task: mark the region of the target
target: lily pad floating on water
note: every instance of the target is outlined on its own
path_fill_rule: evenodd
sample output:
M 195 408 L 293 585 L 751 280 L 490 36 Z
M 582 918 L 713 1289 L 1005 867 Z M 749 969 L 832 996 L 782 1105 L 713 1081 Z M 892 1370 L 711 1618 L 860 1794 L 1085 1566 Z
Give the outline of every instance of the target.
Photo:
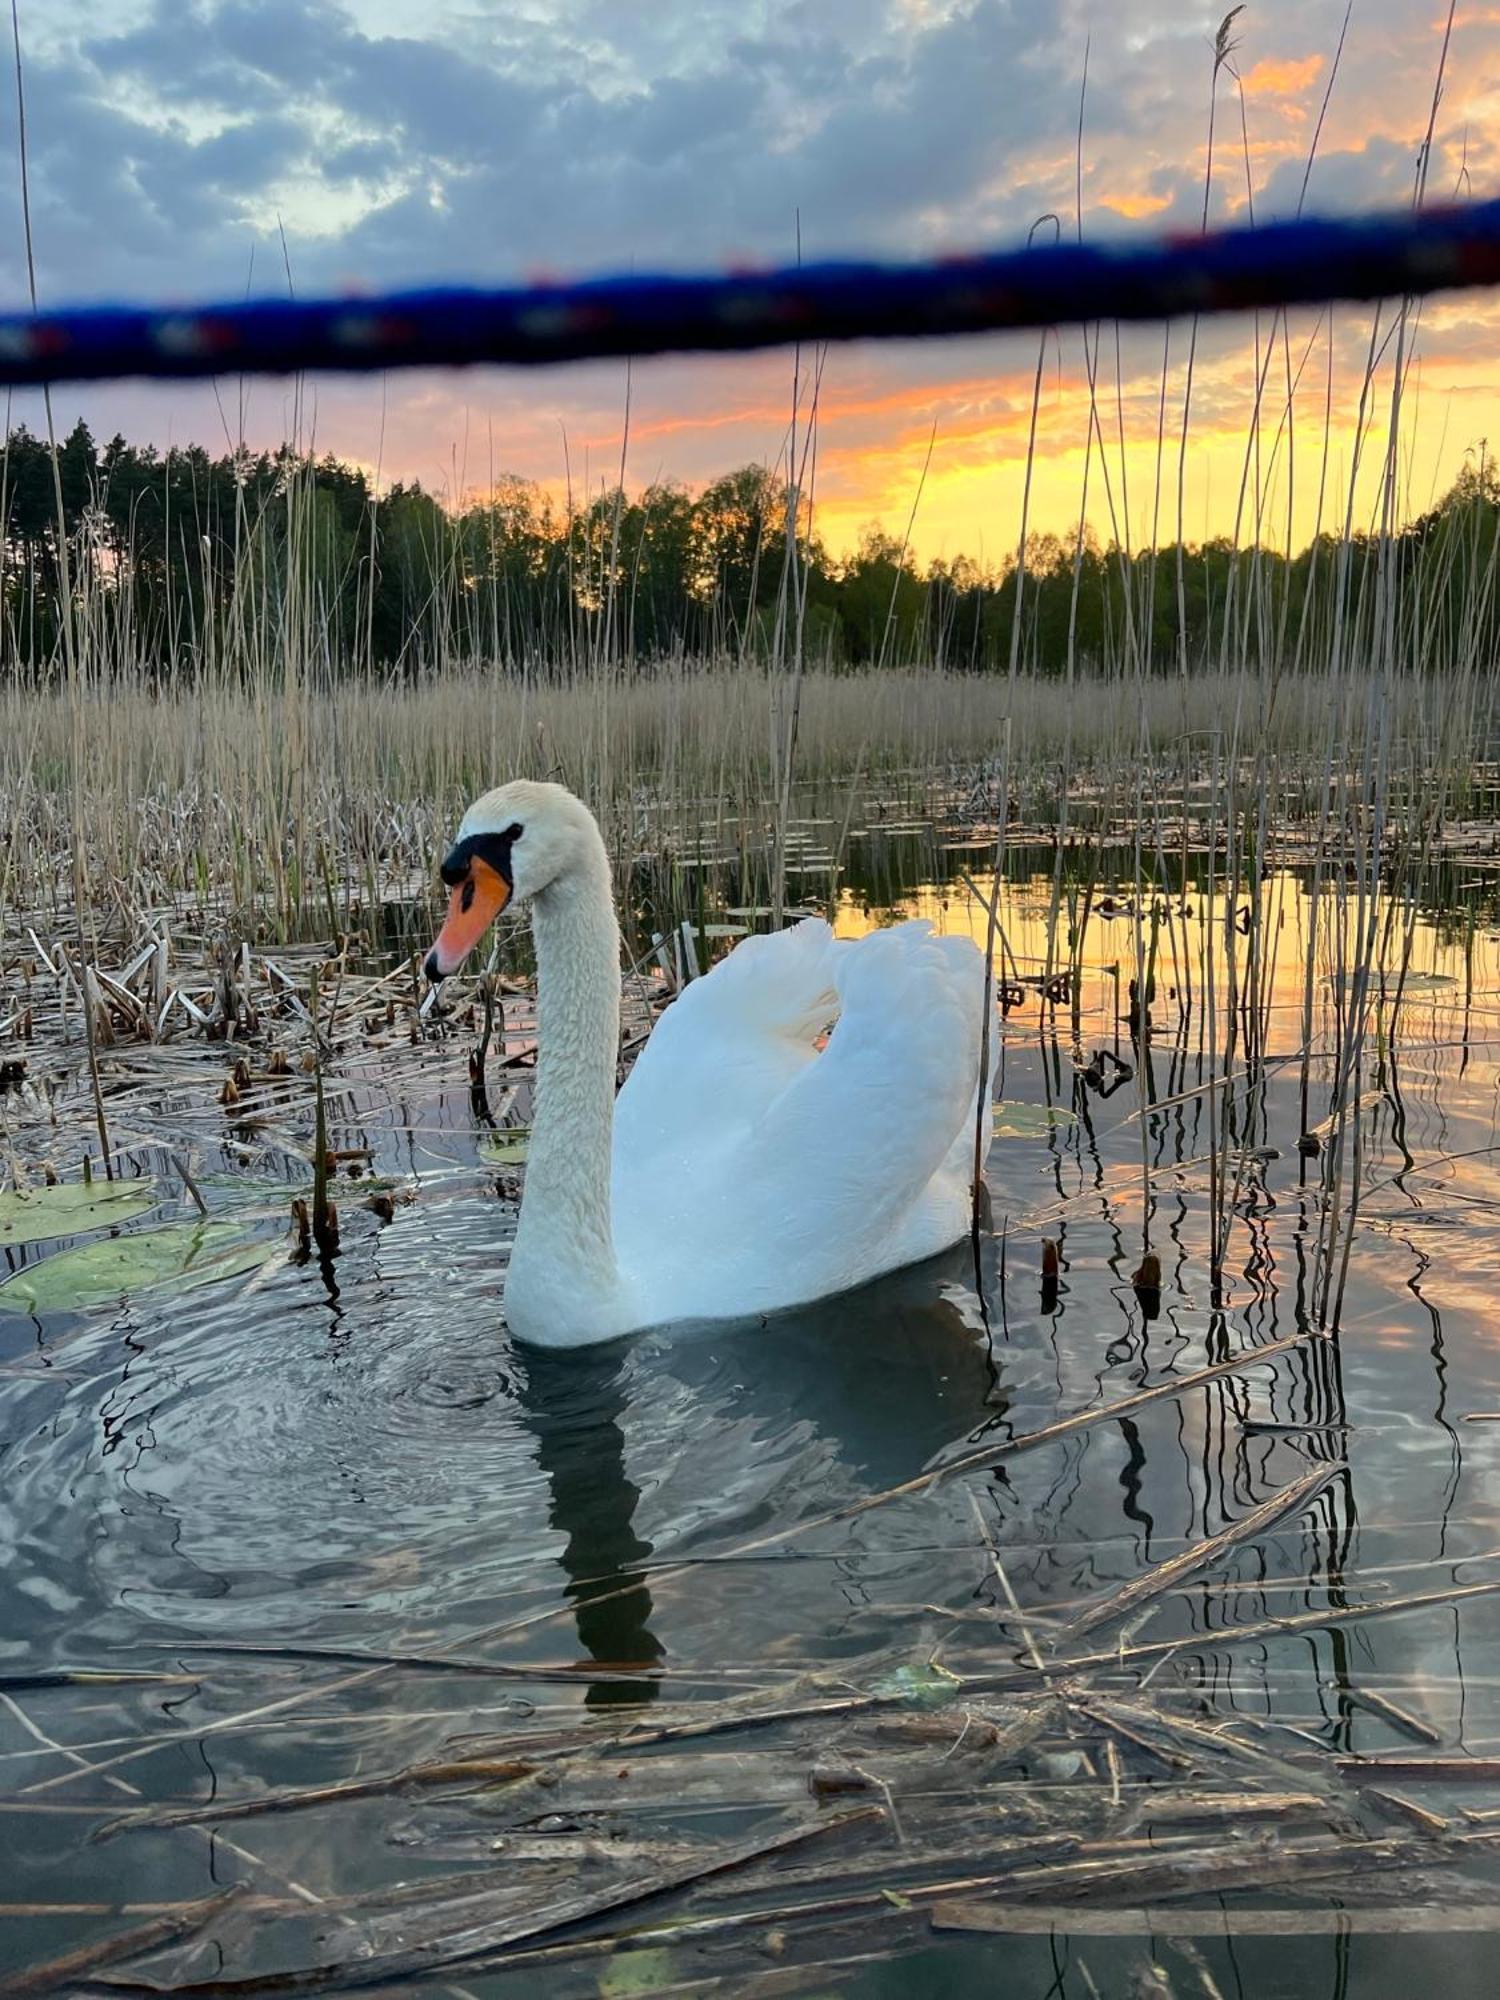
M 609 1960 L 599 1976 L 598 1989 L 602 2000 L 636 2000 L 636 1996 L 651 1996 L 671 1984 L 677 1970 L 677 1963 L 669 1949 L 643 1948 L 627 1951 Z
M 901 1665 L 883 1674 L 871 1684 L 869 1692 L 880 1699 L 897 1700 L 921 1709 L 940 1707 L 952 1702 L 960 1691 L 961 1683 L 958 1677 L 934 1662 L 916 1665 Z
M 491 1165 L 513 1166 L 524 1162 L 529 1148 L 530 1128 L 518 1127 L 498 1128 L 480 1141 L 479 1152 L 481 1159 Z
M 0 1247 L 12 1247 L 83 1234 L 130 1220 L 152 1208 L 158 1199 L 149 1178 L 139 1177 L 111 1181 L 71 1182 L 0 1194 Z
M 1075 1113 L 1059 1105 L 1048 1105 L 1023 1102 L 1004 1102 L 995 1107 L 992 1137 L 1025 1139 L 1044 1138 L 1054 1131 L 1067 1129 L 1076 1123 Z
M 43 1259 L 0 1284 L 0 1309 L 20 1312 L 73 1311 L 114 1302 L 126 1295 L 159 1288 L 190 1289 L 256 1269 L 276 1251 L 275 1243 L 250 1236 L 235 1224 L 193 1220 L 88 1243 Z

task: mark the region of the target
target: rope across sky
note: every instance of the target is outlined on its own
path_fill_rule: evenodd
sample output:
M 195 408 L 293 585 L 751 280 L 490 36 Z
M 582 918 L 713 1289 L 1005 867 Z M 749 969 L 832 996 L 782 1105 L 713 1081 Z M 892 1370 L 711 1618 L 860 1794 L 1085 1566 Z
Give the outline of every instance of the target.
M 1361 300 L 1500 283 L 1500 200 L 1466 206 L 1351 219 L 1313 219 L 1212 233 L 1090 245 L 1052 245 L 916 263 L 839 262 L 692 276 L 623 276 L 499 289 L 435 288 L 379 295 L 164 306 L 102 306 L 0 315 L 0 385 L 17 387 L 115 377 L 173 378 L 312 370 L 358 371 L 492 362 L 519 365 L 691 351 L 741 351 L 801 341 L 908 338 L 1021 329 L 1100 320 L 1146 320 L 1337 300 Z

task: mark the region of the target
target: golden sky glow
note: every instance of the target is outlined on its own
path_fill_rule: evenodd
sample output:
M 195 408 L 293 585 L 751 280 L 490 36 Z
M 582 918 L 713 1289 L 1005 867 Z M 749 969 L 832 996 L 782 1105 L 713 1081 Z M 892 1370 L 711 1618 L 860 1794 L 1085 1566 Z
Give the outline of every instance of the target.
M 830 547 L 846 550 L 873 521 L 910 540 L 921 559 L 962 553 L 996 562 L 1012 553 L 1020 530 L 1038 343 L 1021 338 L 894 349 L 834 349 L 819 392 L 815 518 Z M 1379 521 L 1389 436 L 1396 343 L 1381 348 L 1356 439 L 1374 312 L 1346 305 L 1327 315 L 1301 310 L 1281 329 L 1270 320 L 1205 323 L 1197 333 L 1183 512 L 1188 538 L 1237 533 L 1300 546 L 1314 531 Z M 1353 205 L 1367 181 L 1372 206 L 1408 199 L 1445 22 L 1417 8 L 1352 30 L 1328 108 L 1307 198 Z M 1127 330 L 1117 371 L 1113 330 L 1100 343 L 1096 393 L 1105 450 L 1089 453 L 1087 516 L 1096 533 L 1140 543 L 1177 534 L 1176 483 L 1190 328 Z M 1500 303 L 1483 294 L 1429 301 L 1408 334 L 1398 459 L 1399 511 L 1418 513 L 1443 493 L 1463 464 L 1500 439 Z M 1220 73 L 1212 216 L 1226 220 L 1293 206 L 1330 73 L 1339 13 L 1320 11 L 1315 26 L 1329 46 L 1280 55 L 1260 45 L 1293 17 L 1284 9 L 1245 26 L 1238 78 Z M 728 363 L 662 362 L 634 371 L 629 466 L 636 484 L 664 474 L 695 482 L 746 458 L 776 459 L 788 436 L 791 372 L 787 356 Z M 1190 111 L 1173 106 L 1194 139 L 1184 149 L 1085 142 L 1084 211 L 1142 228 L 1193 225 L 1201 212 L 1206 112 L 1205 40 L 1171 56 L 1198 85 Z M 1429 181 L 1429 199 L 1500 190 L 1500 8 L 1456 17 Z M 1032 529 L 1067 534 L 1077 522 L 1083 489 L 1090 397 L 1081 331 L 1048 339 L 1037 410 L 1029 508 Z M 582 419 L 569 443 L 595 480 L 613 478 L 620 446 L 619 410 Z M 1028 165 L 1065 215 L 1074 162 L 1063 152 Z M 557 432 L 518 466 L 558 491 Z M 1379 320 L 1382 342 L 1395 324 L 1390 307 Z
M 1069 0 L 1057 19 L 1036 0 L 871 0 L 867 9 L 711 0 L 607 17 L 585 0 L 542 0 L 526 11 L 361 0 L 333 9 L 290 4 L 275 35 L 256 38 L 246 16 L 220 45 L 209 6 L 200 43 L 184 44 L 158 0 L 132 0 L 129 33 L 101 44 L 51 18 L 34 63 L 36 212 L 44 297 L 94 288 L 180 294 L 281 280 L 282 244 L 265 240 L 268 214 L 287 224 L 287 267 L 298 285 L 618 267 L 787 256 L 795 213 L 811 256 L 872 249 L 906 256 L 1019 238 L 1038 216 L 1073 234 L 1081 58 L 1089 45 L 1081 198 L 1083 234 L 1197 229 L 1203 213 L 1213 39 L 1222 0 L 1198 13 L 1123 0 L 1102 14 Z M 63 398 L 58 415 L 157 442 L 302 441 L 458 499 L 511 472 L 582 501 L 619 476 L 626 371 L 603 364 L 523 376 L 495 371 L 285 386 L 98 389 Z M 1263 0 L 1235 21 L 1236 45 L 1216 76 L 1210 221 L 1281 218 L 1307 207 L 1345 211 L 1409 204 L 1449 17 L 1429 0 L 1362 0 L 1339 53 L 1342 0 Z M 1039 343 L 1030 338 L 832 349 L 818 391 L 815 522 L 836 553 L 877 521 L 926 559 L 960 553 L 1001 562 L 1019 535 Z M 1347 307 L 1199 328 L 1184 476 L 1184 531 L 1286 539 L 1378 518 L 1397 348 L 1384 313 L 1361 439 L 1356 437 L 1373 315 Z M 1090 448 L 1090 393 L 1081 331 L 1049 339 L 1042 359 L 1029 504 L 1033 530 L 1071 533 L 1087 481 L 1087 518 L 1100 537 L 1173 537 L 1190 328 L 1105 330 L 1095 373 L 1100 439 Z M 672 358 L 631 371 L 627 485 L 674 479 L 693 487 L 746 462 L 784 463 L 792 393 L 791 355 Z M 1466 295 L 1430 302 L 1407 330 L 1398 483 L 1401 511 L 1421 511 L 1500 430 L 1500 304 Z M 1455 10 L 1427 183 L 1429 201 L 1500 194 L 1500 7 Z M 82 79 L 108 77 L 94 161 L 129 155 L 130 181 L 115 190 L 47 139 L 80 126 Z M 162 211 L 190 194 L 196 208 L 153 237 L 138 213 L 148 194 Z M 75 0 L 76 19 L 113 35 L 117 16 L 99 0 Z M 531 152 L 501 158 L 519 132 Z

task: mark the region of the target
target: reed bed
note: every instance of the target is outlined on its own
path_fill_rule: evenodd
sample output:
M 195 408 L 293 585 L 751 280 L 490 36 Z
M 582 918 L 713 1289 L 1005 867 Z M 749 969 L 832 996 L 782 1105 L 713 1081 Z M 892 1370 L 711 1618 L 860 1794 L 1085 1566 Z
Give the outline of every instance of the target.
M 770 673 L 723 660 L 577 682 L 529 679 L 477 661 L 411 683 L 349 674 L 159 689 L 132 679 L 99 681 L 78 691 L 0 687 L 0 800 L 8 833 L 0 863 L 0 914 L 59 909 L 71 896 L 75 807 L 81 825 L 84 884 L 105 919 L 121 894 L 212 899 L 285 937 L 326 911 L 327 878 L 395 870 L 407 894 L 413 872 L 431 871 L 446 833 L 476 793 L 512 775 L 557 777 L 594 803 L 618 856 L 651 834 L 663 843 L 727 813 L 766 839 L 788 805 L 767 720 L 778 685 Z M 1466 805 L 1490 737 L 1491 688 L 1442 676 L 1404 678 L 1388 689 L 1362 674 L 1304 673 L 1282 681 L 1269 708 L 1258 677 L 1215 670 L 1180 680 L 1097 672 L 1072 683 L 887 668 L 853 675 L 809 670 L 801 680 L 796 776 L 803 787 L 862 783 L 918 810 L 942 788 L 992 805 L 999 743 L 1008 741 L 1012 813 L 1029 824 L 1061 826 L 1069 801 L 1111 799 L 1121 812 L 1139 811 L 1146 854 L 1173 844 L 1160 828 L 1206 787 L 1239 775 L 1242 799 L 1264 784 L 1276 825 L 1333 824 L 1341 807 L 1328 793 L 1381 750 L 1386 790 L 1406 806 L 1441 797 L 1445 813 Z
M 238 1043 L 250 1057 L 336 1062 L 349 1037 L 425 1040 L 435 1022 L 411 953 L 435 912 L 434 868 L 468 799 L 514 772 L 560 777 L 596 805 L 616 860 L 632 962 L 661 981 L 646 1014 L 730 937 L 775 917 L 791 869 L 801 909 L 836 909 L 854 841 L 926 828 L 934 874 L 954 839 L 990 881 L 964 880 L 991 915 L 987 944 L 1006 1011 L 1034 984 L 1048 1033 L 1065 1039 L 1076 1076 L 1107 1059 L 1086 1047 L 1082 999 L 1105 926 L 1134 1061 L 1121 1065 L 1117 1027 L 1108 1058 L 1141 1092 L 1141 1270 L 1154 1290 L 1151 1046 L 1172 1048 L 1177 1085 L 1207 1104 L 1211 1182 L 1209 1259 L 1218 1300 L 1228 1284 L 1263 1095 L 1288 1059 L 1300 1069 L 1300 1147 L 1323 1180 L 1314 1261 L 1317 1322 L 1337 1326 L 1364 1177 L 1360 1110 L 1400 1027 L 1417 914 L 1438 861 L 1496 851 L 1492 670 L 1479 661 L 1442 675 L 1348 667 L 1280 676 L 1076 674 L 1070 683 L 889 669 L 858 675 L 797 673 L 797 789 L 772 728 L 788 675 L 722 661 L 544 679 L 470 662 L 413 682 L 320 669 L 164 691 L 79 670 L 67 686 L 0 693 L 0 775 L 11 834 L 0 860 L 0 924 L 9 980 L 0 1026 L 13 1072 L 82 1029 L 97 1153 L 109 1171 L 108 1098 L 141 1079 L 110 1076 L 141 1045 Z M 1283 930 L 1269 885 L 1294 866 L 1307 878 L 1309 920 L 1297 1046 L 1276 1051 L 1270 1018 Z M 1041 962 L 1020 968 L 1006 927 L 1005 884 L 1023 860 L 1052 872 Z M 488 970 L 526 970 L 507 945 Z M 460 1018 L 477 1022 L 476 999 L 460 984 Z

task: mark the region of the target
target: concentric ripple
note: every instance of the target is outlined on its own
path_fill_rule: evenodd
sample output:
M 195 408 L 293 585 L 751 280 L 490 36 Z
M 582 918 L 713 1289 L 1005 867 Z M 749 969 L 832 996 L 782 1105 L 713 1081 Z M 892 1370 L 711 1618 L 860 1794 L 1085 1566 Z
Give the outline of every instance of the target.
M 113 1648 L 174 1640 L 435 1647 L 588 1594 L 652 1556 L 727 1543 L 912 1471 L 978 1420 L 994 1382 L 981 1344 L 932 1271 L 889 1289 L 877 1328 L 856 1301 L 762 1329 L 628 1344 L 593 1355 L 545 1356 L 512 1348 L 500 1317 L 506 1215 L 488 1194 L 452 1194 L 402 1210 L 386 1229 L 346 1224 L 345 1250 L 331 1270 L 276 1262 L 249 1286 L 232 1281 L 161 1305 L 144 1296 L 121 1311 L 62 1327 L 38 1364 L 7 1384 L 0 1575 L 18 1600 L 4 1631 L 26 1631 L 26 1658 L 102 1658 Z M 653 1658 L 660 1650 L 636 1607 L 615 1629 L 550 1632 L 542 1650 Z M 872 1364 L 884 1368 L 889 1394 L 866 1395 Z

